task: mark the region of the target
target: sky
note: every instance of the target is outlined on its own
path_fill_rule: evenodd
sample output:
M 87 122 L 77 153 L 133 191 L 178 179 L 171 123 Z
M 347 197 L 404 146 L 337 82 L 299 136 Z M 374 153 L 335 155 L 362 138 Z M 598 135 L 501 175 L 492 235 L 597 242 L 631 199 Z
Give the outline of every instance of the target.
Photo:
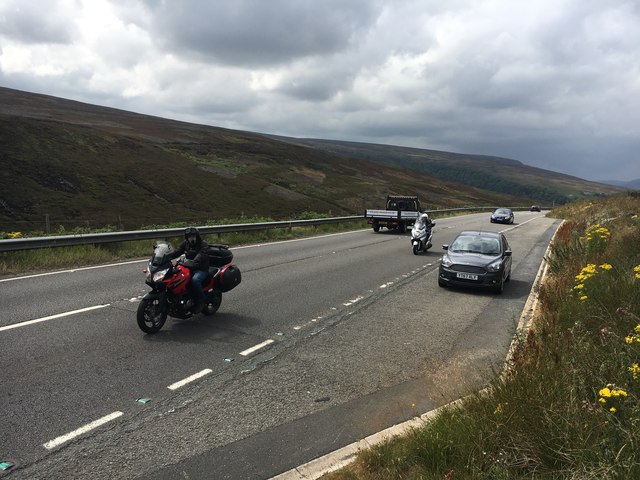
M 511 158 L 529 165 L 594 181 L 640 179 L 640 0 L 83 0 L 0 0 L 0 86 L 206 125 L 287 136 L 377 143 Z

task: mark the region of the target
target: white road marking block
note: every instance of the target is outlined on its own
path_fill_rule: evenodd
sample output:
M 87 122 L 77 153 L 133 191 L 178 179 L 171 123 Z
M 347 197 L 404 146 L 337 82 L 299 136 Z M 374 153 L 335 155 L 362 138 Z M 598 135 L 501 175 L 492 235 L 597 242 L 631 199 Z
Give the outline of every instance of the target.
M 84 426 L 65 435 L 60 436 L 44 444 L 43 447 L 49 450 L 54 448 L 73 439 L 123 415 L 123 412 L 117 411 L 92 422 Z
M 168 386 L 167 388 L 171 390 L 176 390 L 189 383 L 213 372 L 211 369 L 205 369 L 201 371 L 182 380 Z
M 252 347 L 241 352 L 240 351 L 240 355 L 245 356 L 246 356 L 269 345 L 275 342 L 273 341 L 275 340 L 270 339 Z

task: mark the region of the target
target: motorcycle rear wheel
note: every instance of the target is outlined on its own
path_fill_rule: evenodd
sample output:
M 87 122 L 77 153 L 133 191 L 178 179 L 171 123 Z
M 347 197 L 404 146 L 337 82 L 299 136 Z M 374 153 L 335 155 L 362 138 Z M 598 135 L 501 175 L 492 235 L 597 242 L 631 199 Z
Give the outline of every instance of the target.
M 144 332 L 150 334 L 158 332 L 162 327 L 166 321 L 168 312 L 166 308 L 164 308 L 159 299 L 142 299 L 138 307 L 137 314 L 137 322 L 140 329 Z
M 205 305 L 202 311 L 203 315 L 214 315 L 220 307 L 222 299 L 222 292 L 218 290 L 213 290 L 213 291 L 205 293 Z

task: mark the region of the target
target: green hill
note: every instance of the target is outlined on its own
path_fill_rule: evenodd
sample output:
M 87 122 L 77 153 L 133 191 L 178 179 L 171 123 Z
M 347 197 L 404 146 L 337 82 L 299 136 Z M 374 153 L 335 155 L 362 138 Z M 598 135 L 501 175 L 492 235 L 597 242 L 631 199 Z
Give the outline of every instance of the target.
M 458 182 L 466 185 L 517 196 L 524 196 L 544 205 L 563 204 L 574 199 L 605 196 L 623 190 L 615 186 L 588 181 L 572 176 L 529 166 L 516 160 L 498 157 L 464 154 L 386 145 L 311 139 L 287 139 L 283 137 L 274 137 L 297 144 L 312 147 L 328 153 L 360 158 L 380 164 L 398 166 L 435 176 L 443 180 Z
M 365 208 L 379 207 L 388 193 L 417 194 L 428 209 L 478 205 L 527 205 L 547 199 L 534 190 L 510 191 L 501 185 L 464 185 L 448 178 L 410 164 L 400 165 L 396 158 L 406 156 L 404 147 L 368 146 L 379 150 L 375 159 L 342 149 L 320 148 L 256 133 L 232 130 L 177 121 L 0 87 L 0 231 L 44 230 L 45 225 L 66 227 L 117 225 L 125 229 L 183 221 L 200 223 L 217 219 L 255 216 L 285 219 L 304 212 L 326 213 L 338 216 L 361 214 Z M 589 194 L 607 194 L 621 189 L 603 185 L 600 191 L 583 191 Z M 453 157 L 451 168 L 471 168 Z M 528 184 L 534 187 L 539 177 L 531 177 Z M 523 172 L 531 168 L 514 165 Z

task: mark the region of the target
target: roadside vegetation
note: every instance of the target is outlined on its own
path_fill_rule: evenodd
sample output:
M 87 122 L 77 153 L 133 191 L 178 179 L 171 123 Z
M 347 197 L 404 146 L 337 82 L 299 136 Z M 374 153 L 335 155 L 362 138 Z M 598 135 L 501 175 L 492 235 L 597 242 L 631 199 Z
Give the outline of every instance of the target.
M 355 461 L 345 468 L 325 475 L 324 480 L 444 479 L 449 480 L 482 479 L 640 479 L 640 267 L 640 196 L 631 194 L 590 201 L 575 202 L 553 211 L 551 215 L 566 220 L 557 232 L 549 253 L 547 277 L 539 290 L 539 304 L 528 332 L 516 341 L 512 357 L 502 373 L 484 390 L 443 408 L 432 420 L 402 436 L 360 452 Z
M 26 273 L 65 268 L 74 268 L 111 262 L 150 257 L 153 251 L 153 240 L 140 240 L 136 241 L 26 250 L 10 252 L 0 252 L 0 276 L 21 275 Z M 298 226 L 290 228 L 277 228 L 264 230 L 208 235 L 202 235 L 207 242 L 235 246 L 305 237 L 314 235 L 361 229 L 368 226 L 364 220 L 314 226 Z M 273 222 L 273 219 L 264 217 L 241 217 L 237 218 L 201 222 L 204 225 L 219 225 L 251 223 Z M 70 231 L 62 228 L 47 235 L 74 235 L 118 231 L 117 227 L 108 227 L 101 229 L 76 228 Z M 0 238 L 45 237 L 45 232 L 0 232 Z M 184 223 L 176 223 L 168 225 L 144 225 L 141 230 L 176 228 L 191 226 Z M 332 215 L 306 212 L 297 216 L 296 220 L 332 217 Z M 167 239 L 175 246 L 184 238 L 180 237 Z

